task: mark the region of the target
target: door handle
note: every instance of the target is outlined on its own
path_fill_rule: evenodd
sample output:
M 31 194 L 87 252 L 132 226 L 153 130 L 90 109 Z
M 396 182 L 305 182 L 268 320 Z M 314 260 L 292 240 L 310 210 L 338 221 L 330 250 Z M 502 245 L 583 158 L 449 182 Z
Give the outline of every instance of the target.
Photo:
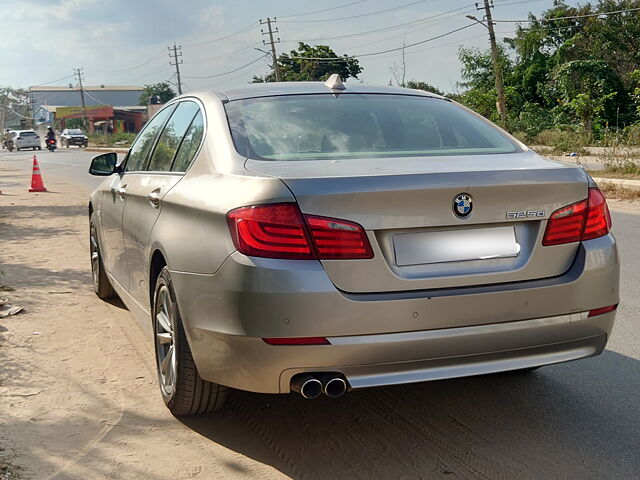
M 119 199 L 124 200 L 126 195 L 126 185 L 124 185 L 117 188 L 113 187 L 110 189 L 113 196 L 117 195 L 121 198 Z
M 159 208 L 160 204 L 160 191 L 161 190 L 157 189 L 147 194 L 147 199 L 151 205 L 155 208 Z

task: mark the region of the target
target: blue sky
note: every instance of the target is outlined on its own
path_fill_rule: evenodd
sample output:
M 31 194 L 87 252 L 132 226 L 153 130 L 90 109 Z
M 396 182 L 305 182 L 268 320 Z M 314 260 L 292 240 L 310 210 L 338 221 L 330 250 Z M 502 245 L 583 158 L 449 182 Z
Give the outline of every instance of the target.
M 3 60 L 0 64 L 0 85 L 23 87 L 39 84 L 65 85 L 75 80 L 69 77 L 75 67 L 84 67 L 86 85 L 139 85 L 166 80 L 175 81 L 174 68 L 170 66 L 167 47 L 175 41 L 182 46 L 183 58 L 182 72 L 186 91 L 212 87 L 224 89 L 250 80 L 254 75 L 268 72 L 268 60 L 256 48 L 264 48 L 258 20 L 276 16 L 281 43 L 276 46 L 279 52 L 295 49 L 297 40 L 314 44 L 327 44 L 340 54 L 359 55 L 395 48 L 434 37 L 469 24 L 466 14 L 481 15 L 470 0 L 397 0 L 393 2 L 381 0 L 362 0 L 351 6 L 356 0 L 293 1 L 189 0 L 0 0 L 3 50 Z M 427 81 L 448 92 L 456 91 L 460 68 L 457 55 L 459 46 L 488 48 L 487 30 L 478 24 L 460 31 L 406 50 L 406 79 Z M 360 62 L 364 69 L 359 79 L 367 83 L 386 84 L 394 78 L 390 69 L 401 64 L 401 51 L 363 57 Z M 495 0 L 494 19 L 522 19 L 530 12 L 538 14 L 552 5 L 552 0 Z M 510 36 L 516 24 L 503 23 L 496 26 L 498 38 Z M 333 9 L 316 14 L 298 15 L 323 9 Z M 255 62 L 227 75 L 221 75 L 250 63 Z M 403 5 L 396 10 L 374 13 Z

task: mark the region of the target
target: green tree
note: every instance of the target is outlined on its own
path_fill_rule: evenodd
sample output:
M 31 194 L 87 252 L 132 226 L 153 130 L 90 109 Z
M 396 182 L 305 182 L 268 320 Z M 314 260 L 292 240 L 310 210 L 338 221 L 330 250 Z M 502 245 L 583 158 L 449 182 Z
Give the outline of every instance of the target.
M 576 60 L 561 64 L 554 71 L 552 77 L 552 87 L 551 91 L 557 94 L 559 104 L 564 104 L 573 111 L 582 124 L 585 133 L 590 135 L 593 130 L 594 119 L 604 111 L 607 104 L 617 96 L 617 88 L 621 86 L 619 79 L 603 60 Z
M 139 99 L 139 105 L 147 105 L 151 97 L 158 95 L 160 98 L 161 103 L 166 103 L 177 95 L 168 82 L 161 82 L 154 84 L 148 84 L 144 86 L 144 90 Z
M 426 91 L 431 93 L 435 93 L 435 94 L 444 96 L 445 94 L 441 90 L 434 86 L 426 82 L 413 80 L 409 80 L 404 86 L 408 88 Z
M 319 81 L 324 80 L 336 72 L 344 80 L 350 77 L 356 78 L 362 72 L 362 68 L 359 64 L 358 60 L 347 55 L 338 56 L 330 47 L 325 45 L 311 46 L 300 42 L 297 49 L 277 56 L 280 73 L 281 81 Z M 253 76 L 253 83 L 272 82 L 276 81 L 274 72 L 261 76 Z

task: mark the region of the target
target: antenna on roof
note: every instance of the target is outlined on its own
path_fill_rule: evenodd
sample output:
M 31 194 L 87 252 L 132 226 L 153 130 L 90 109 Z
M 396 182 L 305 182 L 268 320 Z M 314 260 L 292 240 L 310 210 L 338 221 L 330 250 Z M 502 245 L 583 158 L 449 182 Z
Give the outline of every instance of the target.
M 324 83 L 325 86 L 333 90 L 343 90 L 346 88 L 339 75 L 337 74 L 332 74 Z

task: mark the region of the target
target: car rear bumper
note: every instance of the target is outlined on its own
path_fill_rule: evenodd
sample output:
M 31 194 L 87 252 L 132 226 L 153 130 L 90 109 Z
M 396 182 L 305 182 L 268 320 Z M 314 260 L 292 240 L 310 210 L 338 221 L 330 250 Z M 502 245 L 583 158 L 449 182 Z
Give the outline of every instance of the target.
M 81 139 L 69 138 L 70 139 L 65 139 L 64 142 L 69 145 L 74 145 L 83 146 L 87 144 L 88 142 L 89 141 L 85 139 Z
M 508 284 L 441 290 L 367 294 L 347 294 L 335 288 L 318 262 L 257 259 L 233 253 L 214 275 L 201 275 L 172 271 L 180 309 L 195 360 L 201 375 L 208 380 L 246 390 L 268 393 L 288 393 L 291 378 L 295 373 L 329 371 L 345 374 L 351 388 L 359 388 L 465 376 L 544 365 L 596 355 L 602 351 L 613 326 L 615 312 L 588 318 L 589 310 L 618 303 L 619 268 L 615 240 L 608 236 L 582 243 L 573 266 L 564 274 L 554 278 Z M 279 346 L 265 344 L 263 337 L 309 337 L 326 336 L 331 345 Z

